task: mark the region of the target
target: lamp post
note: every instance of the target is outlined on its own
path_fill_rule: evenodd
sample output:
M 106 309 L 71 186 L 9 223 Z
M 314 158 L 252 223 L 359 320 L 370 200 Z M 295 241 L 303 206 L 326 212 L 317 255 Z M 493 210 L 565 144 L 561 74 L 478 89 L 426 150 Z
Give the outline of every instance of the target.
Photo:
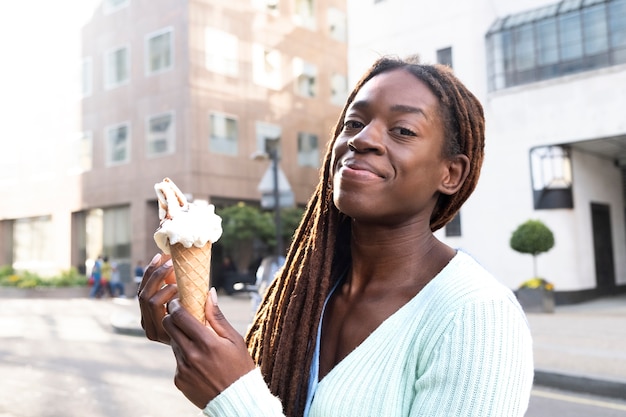
M 270 159 L 272 166 L 272 191 L 274 203 L 273 205 L 275 225 L 276 249 L 276 254 L 280 257 L 284 256 L 284 252 L 282 234 L 282 222 L 280 214 L 280 206 L 279 172 L 278 165 L 279 161 L 278 148 L 275 144 L 274 146 L 268 146 L 267 152 L 256 151 L 250 157 L 255 160 L 263 160 Z

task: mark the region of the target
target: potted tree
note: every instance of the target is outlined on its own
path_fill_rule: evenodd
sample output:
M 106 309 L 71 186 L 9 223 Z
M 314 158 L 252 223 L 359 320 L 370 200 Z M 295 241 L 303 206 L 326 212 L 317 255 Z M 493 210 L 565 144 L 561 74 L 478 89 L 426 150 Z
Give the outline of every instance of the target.
M 537 256 L 550 250 L 554 245 L 554 236 L 552 232 L 544 223 L 539 220 L 528 220 L 517 228 L 513 233 L 510 240 L 510 247 L 514 250 L 521 253 L 533 255 L 533 278 L 524 282 L 516 292 L 517 297 L 525 311 L 530 312 L 535 311 L 553 313 L 555 304 L 554 297 L 554 289 L 553 285 L 544 279 L 538 276 L 537 269 Z

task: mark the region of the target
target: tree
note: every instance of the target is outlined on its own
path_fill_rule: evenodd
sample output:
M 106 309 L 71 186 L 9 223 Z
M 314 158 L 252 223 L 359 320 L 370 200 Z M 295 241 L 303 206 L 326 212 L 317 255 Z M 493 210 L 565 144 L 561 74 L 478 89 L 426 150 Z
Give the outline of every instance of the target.
M 513 233 L 510 239 L 510 247 L 516 251 L 525 254 L 531 254 L 533 257 L 533 272 L 535 277 L 537 277 L 536 257 L 540 254 L 549 251 L 554 245 L 554 236 L 551 230 L 543 223 L 539 220 L 528 220 L 517 228 Z

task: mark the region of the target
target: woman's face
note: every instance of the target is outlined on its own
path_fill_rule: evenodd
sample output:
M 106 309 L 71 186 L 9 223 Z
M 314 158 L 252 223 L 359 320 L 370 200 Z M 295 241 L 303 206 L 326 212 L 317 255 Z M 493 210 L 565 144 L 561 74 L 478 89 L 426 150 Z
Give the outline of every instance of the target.
M 362 87 L 347 110 L 342 129 L 334 144 L 332 158 L 334 203 L 340 211 L 358 221 L 386 224 L 399 224 L 404 222 L 423 221 L 428 225 L 442 182 L 446 179 L 448 162 L 441 156 L 444 138 L 443 127 L 438 111 L 439 101 L 424 83 L 408 72 L 398 69 L 375 76 Z

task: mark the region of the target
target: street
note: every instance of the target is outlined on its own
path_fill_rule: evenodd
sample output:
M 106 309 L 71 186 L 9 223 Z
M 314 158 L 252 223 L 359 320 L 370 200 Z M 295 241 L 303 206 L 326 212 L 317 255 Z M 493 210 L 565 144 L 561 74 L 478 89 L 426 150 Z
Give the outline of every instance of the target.
M 199 410 L 188 402 L 173 384 L 174 360 L 169 348 L 136 335 L 116 333 L 111 325 L 112 320 L 134 319 L 138 318 L 135 300 L 92 300 L 80 298 L 76 299 L 0 299 L 0 410 L 0 417 L 144 417 L 197 416 Z M 589 416 L 600 417 L 626 416 L 626 402 L 535 387 L 527 417 L 563 416 L 578 417 Z M 240 332 L 244 332 L 250 313 L 250 300 L 244 295 L 232 297 L 220 295 L 220 306 Z

